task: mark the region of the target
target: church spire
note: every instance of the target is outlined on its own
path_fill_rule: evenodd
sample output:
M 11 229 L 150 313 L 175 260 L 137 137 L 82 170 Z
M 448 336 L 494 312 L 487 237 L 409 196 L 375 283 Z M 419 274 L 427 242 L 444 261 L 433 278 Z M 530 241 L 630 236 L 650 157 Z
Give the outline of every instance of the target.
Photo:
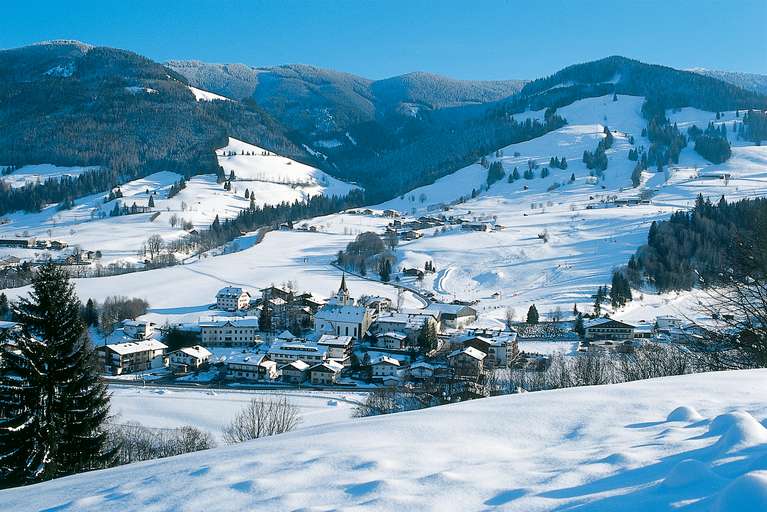
M 343 292 L 348 293 L 348 290 L 345 279 L 345 273 L 343 273 L 341 283 L 338 291 L 340 292 L 338 293 Z

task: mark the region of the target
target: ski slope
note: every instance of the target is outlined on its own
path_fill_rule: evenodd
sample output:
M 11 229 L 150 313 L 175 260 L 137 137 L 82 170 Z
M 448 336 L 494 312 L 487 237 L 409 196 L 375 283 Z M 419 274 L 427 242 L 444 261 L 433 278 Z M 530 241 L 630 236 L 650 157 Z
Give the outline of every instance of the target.
M 72 476 L 28 487 L 0 491 L 0 509 L 8 511 L 38 510 L 120 512 L 162 510 L 188 511 L 281 510 L 462 511 L 466 510 L 652 512 L 676 510 L 686 512 L 739 512 L 767 510 L 767 406 L 766 369 L 680 376 L 621 384 L 502 396 L 400 414 L 327 424 L 229 447 Z
M 529 160 L 537 161 L 536 178 L 508 183 L 505 178 L 485 190 L 488 171 L 477 163 L 377 207 L 395 209 L 412 216 L 442 214 L 504 226 L 499 232 L 471 232 L 455 227 L 431 230 L 422 238 L 398 245 L 399 267 L 422 266 L 432 260 L 439 272 L 426 278 L 423 286 L 443 299 L 477 300 L 482 321 L 490 325 L 501 323 L 510 307 L 519 320 L 533 302 L 544 315 L 559 308 L 568 313 L 576 303 L 581 311 L 590 311 L 597 287 L 609 284 L 613 268 L 623 265 L 644 241 L 651 222 L 667 218 L 674 211 L 692 206 L 698 193 L 716 200 L 723 195 L 729 200 L 767 195 L 767 147 L 747 145 L 728 129 L 734 156 L 722 165 L 712 165 L 694 152 L 690 144 L 683 151 L 679 162 L 662 173 L 645 172 L 639 188 L 632 188 L 631 175 L 635 162 L 628 160 L 628 151 L 634 147 L 650 145 L 641 135 L 645 122 L 641 115 L 642 97 L 606 96 L 578 101 L 557 111 L 568 120 L 568 125 L 535 139 L 503 148 L 503 157 L 488 156 L 489 161 L 500 160 L 508 177 L 516 166 L 522 176 Z M 581 160 L 584 150 L 593 151 L 603 136 L 604 125 L 612 130 L 615 142 L 607 152 L 609 165 L 602 180 L 594 180 Z M 718 122 L 714 113 L 687 108 L 667 113 L 683 132 L 693 124 L 704 129 L 710 121 L 730 125 L 737 120 L 734 112 L 725 112 Z M 637 197 L 641 192 L 652 198 L 649 205 L 588 209 L 589 205 L 599 206 L 602 200 Z M 567 170 L 551 168 L 549 177 L 540 179 L 540 171 L 554 156 L 567 158 Z M 651 307 L 672 304 L 671 298 L 634 293 Z M 676 301 L 682 314 L 695 315 L 693 301 Z M 632 318 L 643 318 L 636 302 L 630 305 Z M 470 199 L 472 188 L 481 191 L 475 199 Z M 538 237 L 547 234 L 548 243 Z M 729 173 L 728 181 L 718 178 Z M 628 140 L 634 136 L 634 146 Z

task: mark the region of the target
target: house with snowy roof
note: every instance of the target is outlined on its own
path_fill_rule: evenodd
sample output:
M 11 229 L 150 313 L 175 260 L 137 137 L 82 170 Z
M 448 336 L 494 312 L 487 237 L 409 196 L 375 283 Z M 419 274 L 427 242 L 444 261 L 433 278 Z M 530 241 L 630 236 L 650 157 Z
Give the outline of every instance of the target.
M 123 331 L 125 335 L 133 339 L 146 339 L 151 338 L 154 332 L 155 324 L 145 320 L 140 321 L 129 319 L 127 319 L 122 321 Z
M 277 379 L 279 375 L 278 368 L 278 364 L 270 359 L 269 355 L 248 353 L 244 353 L 235 355 L 227 359 L 225 364 L 226 368 L 226 378 L 230 380 L 241 380 L 261 382 L 268 382 Z
M 440 313 L 440 320 L 442 327 L 446 328 L 459 329 L 476 321 L 477 317 L 477 311 L 473 308 L 467 305 L 457 304 L 448 304 L 435 302 L 428 305 L 426 311 L 435 311 Z
M 321 385 L 328 385 L 335 384 L 344 366 L 332 360 L 330 360 L 325 362 L 314 365 L 308 369 L 309 379 L 312 384 Z
M 636 326 L 605 317 L 595 319 L 589 322 L 584 326 L 585 330 L 584 338 L 588 341 L 597 340 L 630 340 L 634 338 L 634 332 Z
M 394 358 L 383 355 L 371 361 L 372 379 L 383 380 L 390 377 L 397 377 L 400 369 L 401 369 L 401 365 L 400 361 Z
M 207 322 L 202 322 L 199 324 L 202 345 L 209 346 L 241 347 L 245 348 L 261 342 L 259 335 L 259 330 L 258 319 L 254 317 L 252 318 L 242 318 L 224 319 Z
M 326 347 L 328 356 L 328 358 L 335 360 L 345 366 L 349 366 L 351 363 L 351 359 L 353 344 L 353 340 L 352 336 L 340 336 L 328 334 L 323 334 L 317 341 L 318 346 Z
M 267 352 L 270 359 L 281 365 L 287 364 L 296 360 L 300 360 L 310 364 L 315 364 L 323 362 L 328 358 L 327 347 L 322 346 L 302 340 L 295 340 L 291 341 L 283 340 L 278 340 L 273 343 Z
M 212 353 L 204 347 L 199 345 L 189 347 L 184 347 L 173 351 L 168 354 L 169 365 L 172 369 L 185 372 L 199 369 L 209 363 Z
M 165 357 L 166 345 L 154 339 L 132 341 L 121 343 L 104 345 L 97 348 L 97 352 L 101 369 L 113 375 L 118 375 L 160 368 L 166 366 Z
M 246 291 L 239 287 L 224 287 L 216 294 L 216 305 L 218 309 L 229 311 L 236 311 L 248 308 L 250 303 L 250 294 Z
M 300 360 L 294 361 L 284 365 L 280 368 L 281 380 L 286 383 L 299 384 L 305 381 L 308 376 L 308 370 L 311 366 L 307 363 Z
M 453 370 L 456 377 L 475 377 L 481 373 L 484 368 L 484 364 L 487 354 L 473 347 L 467 347 L 462 349 L 458 349 L 447 355 L 449 365 Z
M 332 334 L 339 336 L 350 336 L 354 339 L 362 339 L 373 321 L 373 311 L 364 306 L 354 305 L 347 288 L 344 275 L 340 287 L 336 296 L 318 311 L 314 319 L 314 328 L 317 333 Z

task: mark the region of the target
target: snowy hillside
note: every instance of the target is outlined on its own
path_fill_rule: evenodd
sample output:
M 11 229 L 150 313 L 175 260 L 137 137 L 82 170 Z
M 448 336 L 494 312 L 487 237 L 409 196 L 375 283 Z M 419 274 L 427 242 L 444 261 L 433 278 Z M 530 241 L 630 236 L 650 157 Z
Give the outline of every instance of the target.
M 252 190 L 255 206 L 305 200 L 316 195 L 345 195 L 355 187 L 331 177 L 317 169 L 234 139 L 229 139 L 229 144 L 217 151 L 218 162 L 228 174 L 233 170 L 238 178 L 232 182 L 232 191 L 226 191 L 213 174 L 199 175 L 188 179 L 185 188 L 172 197 L 168 197 L 171 186 L 183 177 L 175 172 L 160 172 L 120 185 L 121 198 L 105 201 L 108 191 L 76 199 L 71 210 L 60 210 L 57 204 L 48 206 L 38 213 L 17 212 L 6 216 L 8 223 L 0 224 L 0 238 L 27 237 L 62 240 L 86 250 L 101 250 L 103 265 L 116 261 L 140 262 L 137 252 L 149 236 L 159 234 L 167 242 L 187 234 L 182 225 L 187 222 L 197 229 L 208 228 L 217 215 L 221 219 L 232 218 L 252 204 L 244 196 L 246 189 Z M 47 178 L 83 172 L 89 168 L 65 168 L 48 165 L 24 166 L 1 179 L 14 186 Z M 148 206 L 151 194 L 155 205 L 152 212 L 114 217 L 108 216 L 116 204 Z M 0 255 L 11 254 L 24 258 L 34 258 L 35 252 L 27 250 L 1 249 Z M 172 218 L 179 220 L 175 226 L 171 225 Z M 233 152 L 238 156 L 226 156 Z M 251 154 L 241 155 L 243 151 Z
M 15 188 L 22 187 L 28 184 L 32 185 L 44 182 L 49 179 L 57 179 L 63 176 L 68 176 L 75 177 L 87 171 L 98 169 L 96 166 L 87 166 L 65 167 L 48 164 L 42 164 L 40 165 L 26 165 L 8 174 L 0 175 L 0 182 L 4 183 L 11 187 Z M 0 171 L 5 171 L 8 167 L 5 165 L 0 165 Z
M 630 148 L 650 145 L 640 134 L 646 122 L 641 115 L 642 97 L 608 96 L 578 101 L 557 111 L 569 121 L 566 126 L 536 139 L 503 148 L 503 157 L 488 156 L 488 161 L 501 160 L 507 177 L 517 168 L 521 176 L 531 159 L 539 165 L 534 179 L 520 179 L 510 184 L 505 177 L 484 191 L 488 171 L 477 163 L 378 207 L 393 208 L 411 216 L 443 214 L 499 226 L 499 231 L 477 232 L 463 230 L 458 226 L 427 231 L 423 238 L 399 244 L 400 266 L 423 266 L 427 260 L 434 260 L 438 273 L 425 278 L 424 287 L 443 299 L 479 300 L 478 310 L 487 321 L 501 320 L 510 306 L 519 318 L 532 302 L 545 313 L 558 307 L 568 312 L 576 302 L 582 311 L 589 311 L 597 287 L 609 283 L 613 268 L 625 264 L 638 247 L 645 242 L 650 222 L 668 217 L 673 211 L 691 206 L 699 192 L 715 200 L 724 195 L 729 199 L 767 195 L 767 148 L 735 140 L 731 125 L 736 121 L 735 112 L 725 112 L 718 121 L 714 113 L 688 108 L 667 114 L 684 131 L 693 124 L 703 128 L 711 121 L 727 125 L 734 156 L 721 165 L 711 165 L 689 146 L 682 151 L 679 165 L 673 165 L 663 173 L 644 172 L 641 185 L 633 189 L 630 176 L 635 164 L 627 158 Z M 607 153 L 609 164 L 602 180 L 594 178 L 581 160 L 584 150 L 593 151 L 603 134 L 604 125 L 610 127 L 615 141 Z M 549 177 L 540 178 L 541 167 L 549 167 L 550 157 L 567 157 L 568 169 L 551 168 Z M 634 198 L 649 197 L 650 204 L 616 207 L 613 200 Z M 645 296 L 648 306 L 666 301 L 668 297 Z M 475 199 L 470 199 L 472 188 L 480 192 Z M 642 308 L 637 301 L 628 308 Z M 636 140 L 633 147 L 628 140 L 631 135 Z M 689 313 L 689 301 L 681 306 Z M 546 233 L 548 244 L 539 238 Z M 729 173 L 729 180 L 718 178 Z
M 499 397 L 387 416 L 324 425 L 230 447 L 73 476 L 33 486 L 0 492 L 0 507 L 4 510 L 140 511 L 151 510 L 480 510 L 539 511 L 568 510 L 650 512 L 671 510 L 729 512 L 766 510 L 767 502 L 767 393 L 764 370 L 682 376 L 594 388 L 588 387 Z

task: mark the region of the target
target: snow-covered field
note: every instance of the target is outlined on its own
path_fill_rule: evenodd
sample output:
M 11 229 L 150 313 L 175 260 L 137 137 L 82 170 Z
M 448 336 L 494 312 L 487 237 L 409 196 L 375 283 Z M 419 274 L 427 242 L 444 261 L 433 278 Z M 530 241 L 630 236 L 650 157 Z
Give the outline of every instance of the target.
M 593 388 L 589 387 L 497 397 L 406 413 L 323 425 L 239 445 L 64 478 L 32 486 L 0 492 L 0 509 L 10 511 L 43 510 L 71 511 L 366 510 L 387 511 L 419 510 L 600 511 L 678 511 L 753 512 L 767 509 L 767 386 L 767 369 L 681 376 Z
M 267 234 L 262 243 L 224 255 L 206 258 L 184 265 L 111 277 L 75 279 L 77 295 L 83 300 L 91 298 L 100 302 L 106 297 L 116 295 L 145 298 L 150 304 L 150 313 L 144 317 L 161 325 L 167 322 L 194 322 L 211 314 L 209 306 L 215 302 L 216 291 L 227 285 L 244 287 L 257 295 L 259 290 L 272 284 L 281 285 L 291 280 L 297 290 L 311 292 L 320 297 L 329 297 L 337 291 L 341 278 L 341 271 L 330 265 L 337 252 L 353 239 L 353 235 L 282 231 L 275 231 Z M 347 275 L 347 283 L 353 296 L 370 295 L 386 296 L 396 301 L 397 291 L 391 286 Z M 423 305 L 411 293 L 405 293 L 405 307 L 418 307 Z M 6 291 L 10 300 L 29 291 L 29 286 Z
M 749 146 L 735 139 L 731 126 L 737 120 L 735 112 L 725 112 L 718 122 L 714 113 L 688 108 L 668 114 L 684 133 L 692 123 L 704 129 L 709 122 L 726 123 L 733 148 L 733 157 L 721 165 L 712 165 L 694 152 L 691 144 L 683 150 L 680 162 L 664 173 L 646 172 L 639 188 L 632 188 L 630 176 L 635 164 L 627 158 L 630 148 L 650 145 L 641 135 L 645 122 L 641 116 L 642 97 L 618 96 L 618 102 L 607 96 L 578 101 L 557 111 L 569 121 L 566 126 L 534 140 L 507 146 L 499 159 L 490 155 L 489 160 L 501 160 L 508 177 L 516 166 L 521 176 L 532 158 L 539 164 L 535 178 L 508 183 L 505 178 L 473 198 L 459 204 L 451 204 L 462 196 L 468 197 L 486 183 L 487 171 L 477 163 L 379 206 L 415 215 L 442 213 L 504 226 L 500 232 L 470 232 L 455 226 L 446 231 L 432 230 L 420 239 L 399 244 L 400 266 L 423 266 L 427 260 L 433 261 L 438 271 L 425 279 L 424 286 L 444 299 L 479 300 L 478 309 L 488 325 L 503 319 L 507 308 L 514 309 L 519 320 L 533 302 L 544 315 L 559 307 L 567 313 L 577 303 L 581 311 L 589 311 L 598 286 L 609 284 L 613 268 L 626 264 L 630 256 L 645 241 L 650 222 L 666 218 L 674 211 L 691 206 L 699 193 L 716 201 L 722 194 L 731 199 L 767 195 L 767 146 Z M 591 183 L 590 172 L 581 161 L 584 150 L 593 151 L 601 137 L 604 125 L 614 132 L 614 144 L 607 152 L 609 163 L 603 180 Z M 680 311 L 666 310 L 663 314 L 683 313 L 694 317 L 694 300 L 644 295 L 648 308 L 663 309 L 674 303 Z M 652 204 L 624 207 L 586 209 L 604 199 L 637 197 L 641 191 L 652 196 Z M 567 170 L 551 168 L 549 177 L 540 179 L 540 171 L 554 156 L 567 158 Z M 639 300 L 617 315 L 651 319 L 640 312 L 642 305 Z M 729 180 L 718 179 L 722 173 L 732 174 Z M 548 244 L 538 237 L 547 232 Z M 633 147 L 629 142 L 629 135 L 636 139 Z M 446 212 L 433 205 L 448 206 Z
M 148 386 L 144 387 L 111 385 L 111 413 L 117 416 L 115 421 L 119 423 L 136 422 L 148 427 L 163 428 L 173 428 L 186 425 L 191 425 L 210 432 L 220 441 L 221 431 L 252 398 L 280 398 L 285 397 L 298 408 L 301 419 L 300 429 L 350 419 L 355 402 L 364 401 L 364 394 L 359 393 L 302 391 L 273 391 L 201 389 L 184 389 Z

